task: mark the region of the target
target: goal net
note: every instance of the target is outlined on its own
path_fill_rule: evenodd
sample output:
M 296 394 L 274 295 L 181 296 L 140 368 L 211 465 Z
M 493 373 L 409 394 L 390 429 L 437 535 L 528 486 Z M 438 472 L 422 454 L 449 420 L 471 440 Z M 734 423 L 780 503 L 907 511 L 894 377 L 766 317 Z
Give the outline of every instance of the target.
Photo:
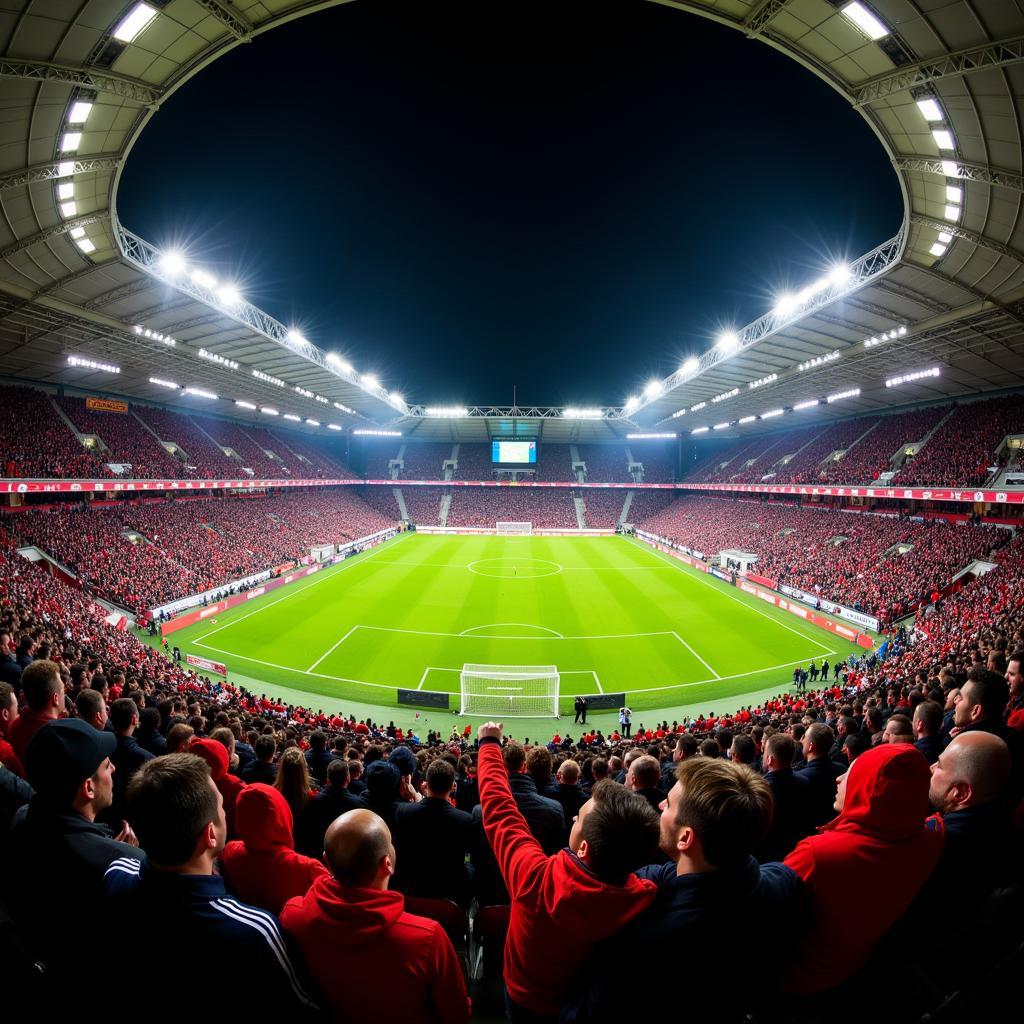
M 558 717 L 559 673 L 555 666 L 464 664 L 460 677 L 461 714 L 468 714 L 501 717 Z
M 496 524 L 496 531 L 498 535 L 532 535 L 532 522 L 515 522 L 511 521 L 505 522 L 498 521 Z

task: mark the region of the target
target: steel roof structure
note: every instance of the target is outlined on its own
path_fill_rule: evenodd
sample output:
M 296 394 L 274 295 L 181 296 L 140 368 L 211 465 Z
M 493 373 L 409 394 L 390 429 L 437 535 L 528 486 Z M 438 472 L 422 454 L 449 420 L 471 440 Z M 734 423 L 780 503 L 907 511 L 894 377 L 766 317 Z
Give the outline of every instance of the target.
M 500 434 L 537 436 L 556 441 L 614 439 L 639 430 L 680 430 L 727 424 L 721 432 L 730 435 L 1000 389 L 1024 387 L 1024 125 L 1024 6 L 1020 0 L 751 0 L 657 1 L 713 20 L 785 53 L 829 84 L 863 115 L 891 159 L 904 199 L 904 222 L 898 235 L 836 274 L 824 277 L 624 406 L 590 418 L 565 417 L 561 410 L 476 408 L 459 417 L 430 415 L 328 355 L 329 343 L 314 344 L 213 282 L 174 266 L 117 220 L 117 182 L 137 137 L 168 96 L 219 56 L 276 26 L 345 0 L 148 0 L 149 14 L 131 0 L 4 0 L 0 21 L 0 353 L 5 376 L 165 402 L 173 395 L 152 377 L 177 384 L 178 405 L 253 419 L 260 411 L 182 393 L 187 385 L 257 406 L 271 406 L 326 426 L 391 428 L 422 439 L 481 440 Z M 119 375 L 67 364 L 70 353 L 119 366 Z M 940 373 L 887 389 L 887 378 L 933 367 Z M 759 414 L 780 408 L 788 413 L 763 424 Z M 823 404 L 790 414 L 791 406 L 816 399 Z

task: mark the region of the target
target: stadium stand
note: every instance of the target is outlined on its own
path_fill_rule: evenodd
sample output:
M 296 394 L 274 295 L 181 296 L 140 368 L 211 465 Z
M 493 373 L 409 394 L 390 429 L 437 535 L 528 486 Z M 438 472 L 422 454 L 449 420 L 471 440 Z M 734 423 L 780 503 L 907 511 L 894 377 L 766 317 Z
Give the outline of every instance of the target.
M 400 445 L 394 443 L 387 439 L 379 439 L 366 456 L 364 473 L 365 479 L 376 480 L 386 480 L 391 478 L 391 473 L 389 467 L 389 461 L 397 459 L 400 449 Z
M 187 415 L 149 406 L 132 406 L 133 411 L 157 436 L 161 441 L 178 445 L 190 476 L 198 478 L 236 477 L 242 475 L 242 462 L 225 455 L 221 448 L 199 427 Z
M 62 396 L 56 401 L 81 433 L 97 435 L 111 453 L 103 456 L 104 461 L 131 465 L 128 475 L 141 478 L 177 478 L 187 475 L 185 464 L 167 452 L 151 432 L 144 427 L 132 413 L 96 412 L 87 408 L 85 399 L 71 396 Z
M 617 524 L 622 511 L 627 492 L 624 488 L 611 491 L 606 491 L 594 489 L 583 489 L 577 493 L 584 499 L 586 525 L 590 528 L 614 528 Z
M 448 517 L 448 526 L 493 527 L 498 520 L 529 521 L 537 527 L 556 529 L 577 529 L 577 522 L 570 489 L 544 490 L 505 488 L 459 488 L 452 489 L 452 499 Z
M 845 450 L 858 444 L 871 443 L 871 432 L 877 424 L 877 420 L 857 419 L 837 423 L 822 429 L 812 442 L 806 444 L 787 464 L 778 466 L 773 481 L 781 483 L 793 483 L 816 479 L 820 474 L 823 460 L 838 450 Z
M 572 446 L 564 444 L 545 443 L 539 446 L 538 461 L 536 469 L 536 479 L 548 481 L 575 481 L 576 478 L 572 471 Z
M 634 446 L 631 451 L 634 461 L 641 463 L 643 467 L 643 483 L 666 483 L 673 482 L 675 478 L 675 457 L 673 452 L 648 444 L 641 446 Z
M 282 462 L 272 459 L 266 455 L 266 450 L 257 443 L 245 428 L 238 424 L 210 417 L 193 416 L 193 421 L 211 437 L 219 446 L 231 448 L 237 455 L 243 467 L 252 470 L 256 477 L 273 478 L 289 477 L 294 475 Z
M 427 487 L 407 487 L 402 492 L 410 520 L 415 523 L 432 526 L 438 526 L 439 520 L 441 498 L 445 492 L 443 488 Z
M 297 456 L 299 463 L 298 469 L 293 468 L 292 476 L 307 478 L 336 479 L 354 478 L 354 474 L 330 451 L 310 437 L 293 432 L 285 434 L 268 430 L 268 434 L 277 444 L 271 448 L 276 451 L 280 446 Z M 281 458 L 288 461 L 282 452 Z
M 419 480 L 443 480 L 443 464 L 445 460 L 451 458 L 452 444 L 419 443 L 406 445 L 404 457 L 404 466 L 400 475 L 400 479 Z
M 494 471 L 490 446 L 485 444 L 468 443 L 459 445 L 457 460 L 458 464 L 454 477 L 463 480 L 489 480 L 494 478 Z
M 586 482 L 629 482 L 631 478 L 628 471 L 628 461 L 624 447 L 620 445 L 605 445 L 590 444 L 578 446 L 581 459 L 586 465 Z

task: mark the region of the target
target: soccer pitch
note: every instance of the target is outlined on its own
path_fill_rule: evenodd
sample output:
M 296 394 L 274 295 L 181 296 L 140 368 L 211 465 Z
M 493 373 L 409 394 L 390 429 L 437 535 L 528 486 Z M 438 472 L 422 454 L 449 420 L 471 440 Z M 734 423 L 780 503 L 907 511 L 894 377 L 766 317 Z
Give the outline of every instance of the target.
M 225 662 L 231 676 L 242 673 L 249 687 L 264 683 L 266 693 L 282 687 L 290 700 L 303 693 L 312 707 L 345 708 L 344 701 L 395 706 L 398 688 L 451 693 L 450 709 L 459 709 L 459 672 L 464 664 L 555 665 L 560 673 L 561 715 L 571 714 L 575 694 L 624 693 L 634 711 L 700 706 L 702 701 L 788 688 L 794 665 L 846 657 L 855 648 L 850 643 L 635 541 L 621 536 L 581 537 L 428 536 L 411 532 L 294 584 L 172 634 L 181 651 Z

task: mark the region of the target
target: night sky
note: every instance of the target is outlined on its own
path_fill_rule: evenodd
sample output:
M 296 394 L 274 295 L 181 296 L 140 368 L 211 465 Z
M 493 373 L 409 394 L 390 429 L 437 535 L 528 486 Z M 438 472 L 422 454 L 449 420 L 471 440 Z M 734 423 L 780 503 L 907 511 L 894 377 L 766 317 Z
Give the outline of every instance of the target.
M 722 326 L 741 326 L 768 310 L 774 292 L 807 283 L 836 257 L 860 255 L 898 231 L 902 210 L 897 179 L 875 135 L 845 101 L 798 64 L 741 34 L 653 3 L 561 0 L 500 5 L 440 0 L 360 0 L 277 29 L 217 60 L 167 102 L 146 128 L 128 160 L 117 200 L 122 223 L 157 245 L 184 244 L 191 259 L 239 285 L 245 297 L 416 402 L 508 405 L 515 383 L 520 404 L 619 404 L 649 376 L 669 374 L 687 354 L 702 352 Z

